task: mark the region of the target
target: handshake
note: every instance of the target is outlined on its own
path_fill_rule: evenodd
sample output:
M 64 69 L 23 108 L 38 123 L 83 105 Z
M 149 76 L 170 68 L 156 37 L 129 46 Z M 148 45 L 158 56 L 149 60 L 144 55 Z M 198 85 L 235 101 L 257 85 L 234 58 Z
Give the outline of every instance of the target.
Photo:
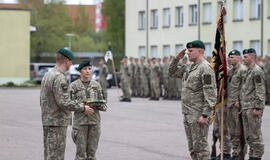
M 96 109 L 101 111 L 105 111 L 107 110 L 106 101 L 102 100 L 97 100 L 93 101 L 89 100 L 84 100 L 83 102 L 85 105 L 85 109 L 84 113 L 90 115 L 88 114 L 93 114 L 94 112 L 94 108 L 96 108 Z

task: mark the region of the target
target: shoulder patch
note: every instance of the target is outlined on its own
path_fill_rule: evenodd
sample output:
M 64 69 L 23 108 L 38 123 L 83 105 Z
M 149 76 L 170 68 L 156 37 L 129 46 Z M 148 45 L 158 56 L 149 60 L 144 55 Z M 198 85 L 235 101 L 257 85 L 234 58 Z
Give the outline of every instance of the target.
M 209 74 L 207 74 L 203 76 L 204 84 L 209 85 L 211 85 L 212 84 L 211 79 L 211 75 Z
M 63 92 L 67 92 L 68 90 L 68 85 L 66 83 L 62 83 L 61 86 L 61 87 L 63 91 Z
M 256 75 L 255 78 L 256 83 L 262 83 L 261 76 L 260 75 Z

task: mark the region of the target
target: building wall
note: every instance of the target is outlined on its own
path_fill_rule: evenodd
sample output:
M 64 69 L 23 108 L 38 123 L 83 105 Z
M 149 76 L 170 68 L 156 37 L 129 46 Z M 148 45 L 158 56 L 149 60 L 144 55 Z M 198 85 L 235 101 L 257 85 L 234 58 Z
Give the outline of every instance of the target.
M 0 84 L 2 84 L 11 81 L 17 83 L 21 83 L 29 79 L 30 73 L 30 11 L 26 10 L 2 9 L 0 9 L 0 50 Z
M 151 57 L 151 46 L 155 44 L 158 48 L 158 57 L 164 57 L 163 45 L 170 45 L 171 55 L 175 55 L 176 52 L 175 47 L 176 44 L 183 44 L 184 48 L 188 41 L 194 40 L 199 38 L 204 42 L 211 45 L 211 49 L 205 54 L 210 56 L 214 45 L 219 9 L 218 1 L 214 0 L 200 0 L 200 14 L 198 15 L 200 18 L 200 33 L 197 25 L 189 25 L 190 15 L 189 7 L 193 4 L 198 4 L 199 0 L 169 0 L 171 1 L 163 0 L 149 0 L 148 21 L 148 25 L 149 31 L 148 35 L 149 39 L 148 56 Z M 225 35 L 227 47 L 226 46 L 227 53 L 234 48 L 234 41 L 242 41 L 243 49 L 251 47 L 251 41 L 257 40 L 261 41 L 261 19 L 251 19 L 251 0 L 243 0 L 243 21 L 234 21 L 234 0 L 230 0 L 225 4 L 227 12 L 225 26 Z M 146 29 L 138 29 L 139 11 L 146 11 L 146 0 L 138 0 L 134 1 L 130 0 L 126 0 L 126 56 L 140 57 L 139 52 L 139 46 L 146 46 Z M 270 0 L 263 0 L 264 5 L 263 14 L 264 19 L 263 24 L 263 55 L 270 54 L 270 31 L 269 27 L 270 23 Z M 175 26 L 176 22 L 176 7 L 182 6 L 184 10 L 184 21 L 183 26 L 179 27 Z M 171 18 L 170 17 L 171 23 L 169 28 L 163 28 L 163 8 L 170 8 Z M 211 23 L 205 23 L 204 21 L 204 3 L 211 3 Z M 157 29 L 151 29 L 151 9 L 158 9 L 158 25 Z

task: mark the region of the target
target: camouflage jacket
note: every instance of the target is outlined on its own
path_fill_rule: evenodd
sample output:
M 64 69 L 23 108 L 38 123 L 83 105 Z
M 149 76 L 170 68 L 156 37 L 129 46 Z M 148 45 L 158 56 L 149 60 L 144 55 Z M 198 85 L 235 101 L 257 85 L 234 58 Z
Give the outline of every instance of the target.
M 66 78 L 64 74 L 56 67 L 50 71 L 45 74 L 43 78 L 41 83 L 40 102 L 42 117 L 42 122 L 44 126 L 66 126 L 70 123 L 71 115 L 71 111 L 83 112 L 84 111 L 84 107 L 83 103 L 77 103 L 76 101 L 72 101 L 69 96 L 68 91 L 68 86 Z
M 86 89 L 85 87 L 80 79 L 77 80 L 71 83 L 69 92 L 72 99 L 82 102 L 89 101 L 100 100 L 104 100 L 102 89 L 99 83 L 95 81 L 90 81 L 89 85 Z M 96 106 L 90 106 L 94 109 L 94 113 L 89 115 L 79 112 L 74 112 L 73 125 L 80 125 L 99 124 L 100 122 L 100 116 L 99 111 Z M 86 96 L 89 95 L 89 97 Z
M 244 76 L 244 80 L 242 90 L 242 109 L 251 109 L 255 108 L 260 109 L 264 109 L 265 103 L 265 76 L 263 70 L 259 66 L 255 64 L 256 65 L 252 68 L 248 68 L 245 73 Z
M 186 64 L 178 63 L 180 60 L 174 59 L 170 65 L 169 70 L 169 76 L 175 77 L 182 78 L 182 110 L 183 114 L 188 114 L 195 115 L 194 118 L 203 115 L 210 116 L 216 103 L 217 99 L 217 89 L 216 85 L 215 74 L 210 64 L 203 58 L 198 64 L 190 63 Z
M 160 78 L 161 74 L 161 70 L 159 64 L 152 64 L 151 67 L 150 76 L 151 80 L 156 80 Z
M 228 71 L 227 88 L 227 107 L 229 108 L 233 106 L 235 102 L 241 102 L 241 96 L 240 98 L 244 77 L 244 73 L 246 69 L 246 67 L 242 64 L 241 63 L 236 67 L 235 67 Z
M 121 64 L 120 69 L 121 78 L 120 76 L 121 82 L 127 82 L 125 83 L 129 82 L 128 83 L 130 82 L 131 74 L 131 70 L 127 64 Z

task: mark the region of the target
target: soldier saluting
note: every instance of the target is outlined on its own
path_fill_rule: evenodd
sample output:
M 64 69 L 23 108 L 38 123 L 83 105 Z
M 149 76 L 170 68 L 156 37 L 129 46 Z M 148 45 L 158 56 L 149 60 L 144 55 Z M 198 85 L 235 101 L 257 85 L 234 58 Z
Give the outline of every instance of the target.
M 216 83 L 214 71 L 211 66 L 203 57 L 205 49 L 205 46 L 203 42 L 199 40 L 196 40 L 191 42 L 187 43 L 186 47 L 188 50 L 188 54 L 189 60 L 193 63 L 184 64 L 180 61 L 185 55 L 186 48 L 182 50 L 171 63 L 169 69 L 169 76 L 175 77 L 182 78 L 182 111 L 185 130 L 188 142 L 189 149 L 192 160 L 207 160 L 211 159 L 207 140 L 209 128 L 209 121 L 208 119 L 211 114 L 216 103 L 217 97 Z

